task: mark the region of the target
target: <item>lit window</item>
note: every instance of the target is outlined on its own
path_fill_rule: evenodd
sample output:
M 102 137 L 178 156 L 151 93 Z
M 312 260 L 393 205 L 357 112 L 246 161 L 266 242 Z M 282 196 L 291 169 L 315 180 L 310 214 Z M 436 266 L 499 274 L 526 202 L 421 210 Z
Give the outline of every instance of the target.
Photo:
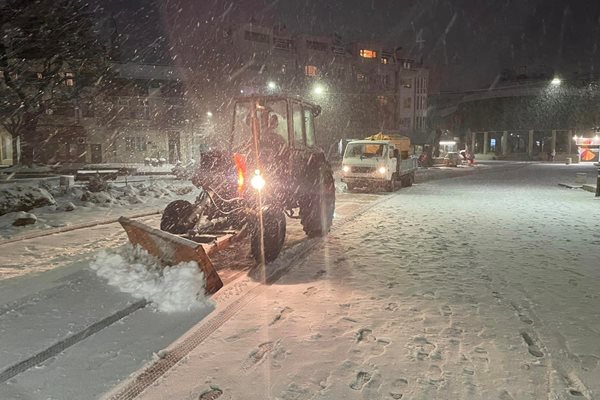
M 389 62 L 389 58 L 385 57 L 383 57 L 380 59 L 382 64 L 388 64 Z
M 305 75 L 308 76 L 316 76 L 318 72 L 318 70 L 316 66 L 310 65 L 306 65 L 305 68 Z
M 373 50 L 365 49 L 361 49 L 359 52 L 360 56 L 364 58 L 372 59 L 377 57 L 377 52 Z
M 66 72 L 68 73 L 65 73 L 65 85 L 68 86 L 74 86 L 74 74 L 70 72 Z

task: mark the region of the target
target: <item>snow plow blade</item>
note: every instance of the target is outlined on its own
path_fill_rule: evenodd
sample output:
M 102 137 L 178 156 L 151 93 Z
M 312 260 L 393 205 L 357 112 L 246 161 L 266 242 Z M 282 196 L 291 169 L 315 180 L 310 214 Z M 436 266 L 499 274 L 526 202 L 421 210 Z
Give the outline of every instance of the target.
M 214 294 L 224 285 L 216 271 L 202 244 L 148 226 L 144 224 L 125 217 L 120 217 L 118 221 L 122 226 L 126 232 L 130 242 L 134 245 L 138 245 L 144 248 L 152 255 L 161 260 L 164 264 L 173 265 L 183 262 L 195 261 L 204 274 L 206 294 Z

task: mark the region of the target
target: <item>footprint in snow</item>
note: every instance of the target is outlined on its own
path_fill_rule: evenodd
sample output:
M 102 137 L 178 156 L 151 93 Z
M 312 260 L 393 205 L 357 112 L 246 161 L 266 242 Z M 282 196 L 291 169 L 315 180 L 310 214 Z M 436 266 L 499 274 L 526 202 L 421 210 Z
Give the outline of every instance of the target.
M 315 294 L 319 290 L 315 287 L 311 286 L 312 287 L 309 287 L 302 293 L 307 296 L 311 296 Z
M 357 342 L 369 341 L 373 341 L 376 339 L 375 338 L 372 334 L 372 330 L 367 328 L 361 328 L 356 334 Z
M 403 397 L 403 392 L 408 384 L 408 380 L 404 378 L 399 378 L 394 381 L 393 380 L 392 386 L 390 391 L 390 395 L 392 399 L 402 399 Z
M 443 316 L 452 316 L 453 314 L 451 309 L 449 305 L 445 305 L 441 307 L 441 311 L 440 311 Z
M 255 365 L 259 364 L 265 357 L 268 354 L 272 351 L 275 346 L 275 342 L 266 342 L 258 345 L 257 349 L 253 350 L 250 354 L 245 362 L 243 363 L 242 368 L 243 370 L 247 370 Z
M 344 261 L 346 261 L 347 258 L 345 256 L 341 256 L 339 257 L 334 260 L 334 264 L 338 264 Z
M 284 320 L 288 314 L 289 314 L 294 310 L 289 307 L 285 307 L 279 311 L 275 316 L 269 325 L 271 326 L 282 320 Z
M 328 271 L 322 269 L 320 270 L 319 270 L 314 274 L 313 279 L 318 279 L 325 275 L 327 272 Z
M 544 354 L 535 343 L 531 336 L 526 332 L 522 331 L 521 334 L 525 342 L 528 346 L 528 350 L 530 354 L 536 357 L 542 357 L 545 355 Z
M 198 400 L 214 400 L 218 399 L 222 396 L 223 392 L 223 391 L 217 388 L 214 388 L 210 390 L 201 394 L 198 398 Z
M 362 390 L 365 385 L 372 379 L 372 375 L 368 372 L 364 371 L 359 371 L 355 379 L 355 381 L 350 384 L 350 388 L 354 390 Z

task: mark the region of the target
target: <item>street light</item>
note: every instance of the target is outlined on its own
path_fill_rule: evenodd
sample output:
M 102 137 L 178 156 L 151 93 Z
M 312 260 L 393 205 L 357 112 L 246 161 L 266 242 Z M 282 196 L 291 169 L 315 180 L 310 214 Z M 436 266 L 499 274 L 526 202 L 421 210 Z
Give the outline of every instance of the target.
M 559 77 L 554 77 L 550 83 L 554 86 L 558 86 L 561 85 L 562 81 Z
M 211 118 L 213 115 L 214 114 L 210 111 L 209 110 L 206 114 L 208 118 Z
M 267 84 L 267 87 L 272 90 L 275 90 L 277 88 L 277 84 L 273 81 L 269 81 Z

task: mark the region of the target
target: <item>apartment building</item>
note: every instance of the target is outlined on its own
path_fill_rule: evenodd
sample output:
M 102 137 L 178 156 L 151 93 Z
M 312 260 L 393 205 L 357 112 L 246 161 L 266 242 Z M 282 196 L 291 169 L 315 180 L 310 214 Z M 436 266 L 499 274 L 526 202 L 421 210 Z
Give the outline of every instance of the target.
M 325 89 L 323 95 L 313 99 L 327 109 L 328 102 L 332 104 L 331 111 L 339 116 L 332 125 L 339 127 L 339 121 L 345 121 L 345 132 L 330 132 L 331 137 L 351 137 L 378 129 L 393 130 L 414 136 L 426 130 L 428 70 L 413 60 L 402 58 L 402 54 L 377 42 L 365 42 L 345 43 L 336 35 L 320 36 L 304 34 L 293 34 L 280 27 L 268 27 L 250 23 L 233 26 L 228 35 L 232 50 L 243 65 L 241 74 L 242 90 L 258 90 L 273 81 L 279 89 L 308 97 L 315 97 L 311 91 L 316 84 L 321 84 Z M 328 118 L 325 111 L 322 118 Z

